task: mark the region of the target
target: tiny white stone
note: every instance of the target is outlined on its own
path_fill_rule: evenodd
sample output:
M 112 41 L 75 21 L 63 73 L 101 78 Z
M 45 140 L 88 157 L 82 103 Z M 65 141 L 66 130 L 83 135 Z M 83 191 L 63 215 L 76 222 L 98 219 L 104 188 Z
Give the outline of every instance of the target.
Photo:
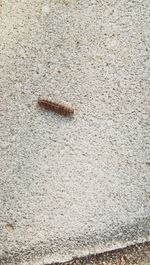
M 46 14 L 50 13 L 49 12 L 49 7 L 50 6 L 46 5 L 42 7 L 42 12 Z
M 118 41 L 116 40 L 118 39 L 109 39 L 107 43 L 108 50 L 109 49 L 117 49 L 119 45 Z

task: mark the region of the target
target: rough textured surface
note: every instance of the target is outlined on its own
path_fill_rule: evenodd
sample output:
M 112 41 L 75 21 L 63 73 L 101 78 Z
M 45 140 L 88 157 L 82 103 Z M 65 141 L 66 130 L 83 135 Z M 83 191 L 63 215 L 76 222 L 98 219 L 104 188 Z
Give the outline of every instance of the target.
M 99 252 L 125 246 L 135 242 L 141 242 L 149 239 L 150 185 L 150 157 L 148 135 L 148 109 L 149 81 L 148 77 L 149 35 L 149 0 L 130 1 L 65 0 L 7 0 L 1 2 L 0 8 L 1 70 L 1 106 L 2 110 L 1 123 L 1 149 L 2 154 L 0 160 L 2 166 L 0 182 L 1 187 L 0 200 L 0 258 L 2 264 L 15 264 L 26 259 L 43 258 L 38 264 L 46 263 Z M 73 119 L 62 117 L 53 113 L 40 110 L 37 106 L 37 100 L 39 96 L 75 107 L 75 115 Z
M 122 249 L 112 251 L 94 255 L 90 255 L 85 257 L 79 258 L 75 258 L 70 261 L 62 263 L 53 263 L 53 265 L 150 265 L 150 243 L 143 243 L 145 244 L 140 244 L 132 246 L 127 247 Z M 50 264 L 45 264 L 48 265 Z

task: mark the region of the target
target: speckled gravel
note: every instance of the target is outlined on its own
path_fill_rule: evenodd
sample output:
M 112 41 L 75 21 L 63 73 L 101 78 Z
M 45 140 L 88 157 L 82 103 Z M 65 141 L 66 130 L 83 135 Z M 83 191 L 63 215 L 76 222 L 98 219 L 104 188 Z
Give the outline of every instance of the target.
M 133 246 L 128 247 L 123 249 L 107 252 L 101 254 L 93 255 L 81 258 L 76 258 L 69 262 L 61 263 L 53 263 L 53 265 L 150 265 L 150 243 L 143 243 L 145 244 L 140 244 Z M 47 265 L 49 264 L 44 264 Z

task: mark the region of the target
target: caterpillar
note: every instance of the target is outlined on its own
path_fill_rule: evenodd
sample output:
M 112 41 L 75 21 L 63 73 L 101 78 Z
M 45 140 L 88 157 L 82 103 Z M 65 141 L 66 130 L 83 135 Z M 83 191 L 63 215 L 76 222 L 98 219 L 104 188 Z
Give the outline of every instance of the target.
M 53 111 L 54 112 L 58 113 L 65 116 L 70 116 L 74 114 L 74 109 L 64 105 L 50 101 L 43 99 L 38 99 L 38 105 L 42 108 Z

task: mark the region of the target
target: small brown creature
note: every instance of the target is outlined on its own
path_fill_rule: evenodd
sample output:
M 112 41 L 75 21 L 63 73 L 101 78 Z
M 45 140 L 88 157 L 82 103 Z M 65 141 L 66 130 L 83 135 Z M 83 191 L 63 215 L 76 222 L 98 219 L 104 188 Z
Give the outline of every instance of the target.
M 53 111 L 62 115 L 66 116 L 70 116 L 74 114 L 74 109 L 71 108 L 63 105 L 61 104 L 55 103 L 47 100 L 41 99 L 38 100 L 38 105 L 42 108 Z

